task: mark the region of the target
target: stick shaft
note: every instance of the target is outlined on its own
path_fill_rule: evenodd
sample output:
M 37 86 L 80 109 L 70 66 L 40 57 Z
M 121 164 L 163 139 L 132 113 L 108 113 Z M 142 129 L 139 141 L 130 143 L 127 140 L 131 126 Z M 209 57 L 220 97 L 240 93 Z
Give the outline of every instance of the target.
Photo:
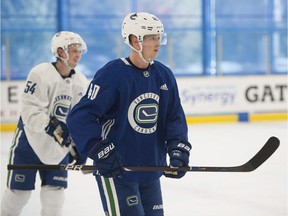
M 275 137 L 270 137 L 263 147 L 259 151 L 259 152 L 252 157 L 248 162 L 239 166 L 226 166 L 228 167 L 222 166 L 192 166 L 172 168 L 167 166 L 124 166 L 124 171 L 139 171 L 146 172 L 150 171 L 173 172 L 181 171 L 192 172 L 250 172 L 256 169 L 268 159 L 276 150 L 279 147 L 280 143 L 279 139 Z M 44 165 L 22 164 L 10 164 L 7 166 L 8 170 L 65 170 L 84 171 L 88 171 L 85 173 L 91 173 L 97 170 L 97 166 L 91 165 L 78 165 L 70 164 L 66 165 L 62 164 L 58 165 Z

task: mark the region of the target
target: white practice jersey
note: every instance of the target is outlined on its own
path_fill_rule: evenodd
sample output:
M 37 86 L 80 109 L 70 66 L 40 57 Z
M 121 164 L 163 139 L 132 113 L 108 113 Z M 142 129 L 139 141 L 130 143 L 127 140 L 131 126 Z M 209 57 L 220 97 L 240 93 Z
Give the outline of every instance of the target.
M 76 104 L 85 93 L 88 85 L 88 81 L 84 75 L 79 72 L 71 71 L 71 77 L 63 78 L 52 63 L 43 63 L 33 67 L 27 78 L 26 86 L 23 93 L 22 98 L 21 116 L 25 132 L 29 143 L 43 164 L 57 164 L 62 161 L 69 151 L 67 147 L 62 147 L 55 141 L 53 137 L 49 135 L 45 132 L 45 128 L 48 124 L 51 116 L 55 116 L 60 121 L 66 122 L 66 117 L 71 108 Z

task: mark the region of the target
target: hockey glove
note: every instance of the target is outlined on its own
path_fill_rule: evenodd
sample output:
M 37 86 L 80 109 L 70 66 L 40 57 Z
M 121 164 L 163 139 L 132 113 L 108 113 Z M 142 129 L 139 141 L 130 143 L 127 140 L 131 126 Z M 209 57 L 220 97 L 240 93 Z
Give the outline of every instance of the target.
M 187 141 L 180 141 L 182 142 L 177 142 L 169 144 L 168 148 L 168 152 L 170 159 L 170 167 L 183 167 L 188 166 L 189 162 L 189 157 L 191 148 L 191 144 Z M 164 174 L 166 177 L 175 178 L 182 178 L 186 173 L 187 172 L 181 171 L 173 171 L 167 172 L 165 170 Z
M 68 146 L 69 150 L 69 163 L 77 165 L 80 165 L 85 163 L 85 160 L 82 159 L 81 161 L 81 156 L 80 158 L 79 153 L 76 146 L 72 141 L 71 139 L 71 144 Z
M 115 178 L 116 177 L 121 178 L 123 174 L 123 166 L 122 161 L 119 154 L 117 153 L 114 145 L 109 139 L 105 139 L 95 144 L 95 145 L 90 152 L 89 151 L 88 157 L 94 160 L 98 169 L 99 174 L 107 178 L 113 177 Z
M 64 122 L 60 121 L 54 116 L 53 115 L 50 119 L 49 123 L 46 127 L 45 129 L 46 133 L 53 137 L 57 143 L 58 142 L 62 147 L 64 146 L 68 147 L 71 144 L 72 140 L 69 134 L 69 132 L 67 126 Z

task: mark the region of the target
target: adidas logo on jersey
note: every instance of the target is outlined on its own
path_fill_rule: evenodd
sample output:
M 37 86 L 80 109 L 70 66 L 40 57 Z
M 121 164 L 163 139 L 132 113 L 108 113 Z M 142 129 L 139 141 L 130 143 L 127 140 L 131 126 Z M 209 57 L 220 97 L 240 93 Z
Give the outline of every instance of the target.
M 162 84 L 164 85 L 160 86 L 160 89 L 163 90 L 168 90 L 168 88 L 166 84 Z

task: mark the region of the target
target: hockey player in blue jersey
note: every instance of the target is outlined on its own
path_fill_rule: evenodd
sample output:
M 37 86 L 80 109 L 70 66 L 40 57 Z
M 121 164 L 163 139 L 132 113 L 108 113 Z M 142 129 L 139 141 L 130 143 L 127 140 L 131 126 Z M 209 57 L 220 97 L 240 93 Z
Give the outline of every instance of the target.
M 161 45 L 166 43 L 166 36 L 162 22 L 154 15 L 147 13 L 142 12 L 129 14 L 123 19 L 122 30 L 122 36 L 125 42 L 131 49 L 130 57 L 113 60 L 97 71 L 89 86 L 86 94 L 71 111 L 67 118 L 68 129 L 84 162 L 88 157 L 94 160 L 99 172 L 96 176 L 103 206 L 106 215 L 113 216 L 164 216 L 160 179 L 162 172 L 127 172 L 123 170 L 123 166 L 167 166 L 166 155 L 169 154 L 169 165 L 175 167 L 188 166 L 191 146 L 187 137 L 187 126 L 185 116 L 180 101 L 177 84 L 174 75 L 168 67 L 155 60 Z M 180 178 L 184 176 L 186 172 L 175 172 L 171 173 L 164 173 L 165 177 Z
M 62 31 L 55 34 L 51 41 L 51 52 L 57 58 L 56 62 L 47 62 L 37 65 L 31 69 L 26 81 L 26 85 L 21 98 L 21 108 L 20 117 L 13 140 L 10 153 L 9 164 L 67 164 L 69 159 L 68 155 L 72 143 L 65 122 L 69 109 L 75 105 L 85 93 L 89 83 L 85 76 L 79 71 L 75 69 L 81 59 L 81 55 L 87 51 L 86 44 L 80 35 L 74 32 Z M 7 185 L 1 204 L 1 216 L 19 216 L 23 208 L 27 203 L 35 186 L 37 170 L 14 170 L 8 172 Z M 41 181 L 40 199 L 41 207 L 41 216 L 61 216 L 64 204 L 64 190 L 67 186 L 67 171 L 51 170 L 45 171 L 41 170 L 39 173 Z

